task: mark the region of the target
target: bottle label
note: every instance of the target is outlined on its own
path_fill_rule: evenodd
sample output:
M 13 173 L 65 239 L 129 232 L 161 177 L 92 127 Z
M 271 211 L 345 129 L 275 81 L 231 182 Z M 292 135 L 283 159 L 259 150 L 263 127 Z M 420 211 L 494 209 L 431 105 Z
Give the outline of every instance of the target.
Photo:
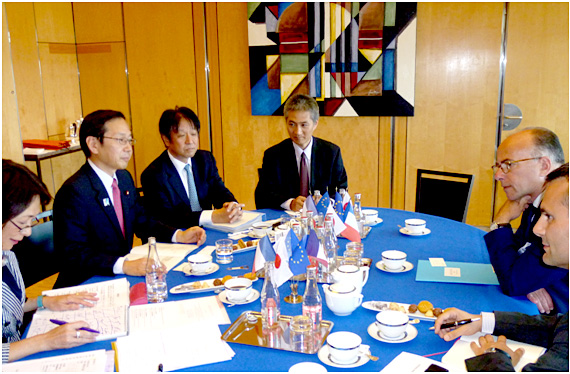
M 276 323 L 277 323 L 277 308 L 275 300 L 272 298 L 268 299 L 267 299 L 266 303 L 267 317 L 267 322 L 269 326 L 271 326 Z
M 310 306 L 307 306 L 303 305 L 303 315 L 306 316 L 310 317 L 313 322 L 313 330 L 317 329 L 320 325 L 322 318 L 322 304 L 318 305 Z

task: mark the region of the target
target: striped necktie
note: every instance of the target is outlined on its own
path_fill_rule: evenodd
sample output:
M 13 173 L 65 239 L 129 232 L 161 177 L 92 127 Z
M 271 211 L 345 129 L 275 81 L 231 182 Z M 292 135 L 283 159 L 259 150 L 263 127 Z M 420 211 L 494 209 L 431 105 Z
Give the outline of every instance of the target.
M 201 211 L 202 209 L 199 203 L 195 182 L 193 176 L 192 171 L 189 164 L 187 164 L 184 168 L 187 174 L 188 188 L 188 189 L 190 204 L 192 211 L 196 212 L 197 211 Z

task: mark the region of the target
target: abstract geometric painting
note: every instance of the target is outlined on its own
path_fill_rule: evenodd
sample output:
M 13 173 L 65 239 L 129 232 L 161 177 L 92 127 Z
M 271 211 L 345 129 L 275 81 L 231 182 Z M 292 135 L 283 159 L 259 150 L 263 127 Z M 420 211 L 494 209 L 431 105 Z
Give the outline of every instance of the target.
M 274 2 L 249 2 L 248 7 L 248 27 L 252 115 L 282 115 L 284 102 L 293 94 L 302 93 L 314 97 L 319 104 L 321 116 L 414 116 L 415 63 L 416 49 L 416 3 L 363 2 L 359 3 L 339 2 L 292 3 Z

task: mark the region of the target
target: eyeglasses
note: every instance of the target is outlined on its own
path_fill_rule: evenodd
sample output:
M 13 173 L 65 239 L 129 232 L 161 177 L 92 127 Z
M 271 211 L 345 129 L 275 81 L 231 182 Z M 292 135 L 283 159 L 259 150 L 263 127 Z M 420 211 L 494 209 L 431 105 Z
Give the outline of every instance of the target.
M 22 234 L 27 230 L 29 229 L 30 230 L 35 226 L 39 224 L 39 220 L 37 218 L 33 218 L 30 226 L 21 227 L 17 224 L 11 219 L 9 220 L 15 227 L 19 229 L 20 233 L 22 233 Z
M 521 162 L 540 159 L 542 157 L 536 157 L 532 158 L 522 159 L 520 160 L 506 161 L 499 163 L 496 164 L 492 166 L 493 172 L 496 173 L 499 168 L 500 168 L 503 173 L 506 174 L 510 171 L 512 165 Z
M 136 143 L 136 139 L 132 138 L 121 138 L 107 137 L 103 136 L 103 138 L 112 139 L 118 141 L 120 145 L 124 146 L 128 144 L 133 145 Z

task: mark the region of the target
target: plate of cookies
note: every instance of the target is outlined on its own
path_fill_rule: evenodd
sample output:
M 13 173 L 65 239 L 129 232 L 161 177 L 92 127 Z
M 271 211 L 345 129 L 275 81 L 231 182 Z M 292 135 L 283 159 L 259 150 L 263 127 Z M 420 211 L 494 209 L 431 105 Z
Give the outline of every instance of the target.
M 228 275 L 224 276 L 226 277 L 185 283 L 174 287 L 170 289 L 170 293 L 174 294 L 191 293 L 197 293 L 214 291 L 218 290 L 222 290 L 226 281 L 233 278 L 239 278 Z M 239 277 L 250 279 L 254 282 L 258 280 L 258 278 L 255 273 L 247 273 Z
M 239 238 L 238 243 L 234 244 L 233 245 L 233 253 L 235 254 L 252 250 L 256 249 L 259 242 L 259 238 L 258 240 L 253 240 L 245 241 Z
M 361 303 L 363 308 L 379 312 L 385 310 L 393 310 L 400 311 L 409 315 L 410 318 L 414 319 L 416 318 L 422 320 L 435 321 L 437 317 L 443 312 L 443 309 L 434 307 L 432 303 L 426 300 L 422 300 L 417 304 L 410 304 L 381 301 L 368 301 Z

